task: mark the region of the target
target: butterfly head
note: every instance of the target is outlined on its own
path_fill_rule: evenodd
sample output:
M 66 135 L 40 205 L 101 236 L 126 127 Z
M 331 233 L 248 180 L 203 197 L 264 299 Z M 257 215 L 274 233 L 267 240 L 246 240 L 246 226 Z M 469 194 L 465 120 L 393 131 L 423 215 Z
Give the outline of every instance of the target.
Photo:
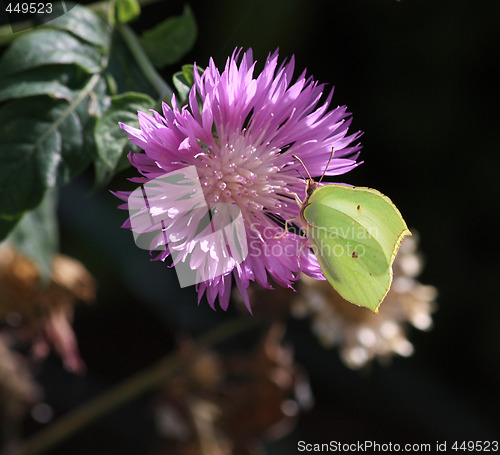
M 308 199 L 319 186 L 319 185 L 323 178 L 329 166 L 334 154 L 334 148 L 332 148 L 331 154 L 327 164 L 319 181 L 317 182 L 312 178 L 307 168 L 301 159 L 296 155 L 291 156 L 298 161 L 302 166 L 307 173 L 308 176 L 306 190 L 306 195 Z
M 311 197 L 315 190 L 318 188 L 319 184 L 319 183 L 312 179 L 312 178 L 307 180 L 306 193 L 307 198 Z

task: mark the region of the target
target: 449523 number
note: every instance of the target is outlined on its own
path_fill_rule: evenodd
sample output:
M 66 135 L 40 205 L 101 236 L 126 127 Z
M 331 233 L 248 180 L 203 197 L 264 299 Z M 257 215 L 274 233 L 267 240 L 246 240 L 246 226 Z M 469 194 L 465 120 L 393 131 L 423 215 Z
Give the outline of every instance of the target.
M 7 13 L 32 14 L 41 14 L 48 13 L 46 14 L 52 13 L 52 3 L 35 3 L 37 2 L 29 3 L 23 3 L 19 2 L 17 3 L 8 3 L 8 4 L 5 10 Z
M 458 442 L 460 441 L 455 441 L 452 446 L 451 449 L 456 452 L 499 452 L 499 441 L 466 441 Z

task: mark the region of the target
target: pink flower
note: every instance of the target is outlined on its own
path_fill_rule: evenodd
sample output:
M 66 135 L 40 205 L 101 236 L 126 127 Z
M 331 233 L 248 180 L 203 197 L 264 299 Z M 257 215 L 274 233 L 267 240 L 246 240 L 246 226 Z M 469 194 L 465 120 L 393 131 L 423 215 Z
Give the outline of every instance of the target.
M 247 307 L 251 312 L 247 291 L 250 282 L 255 281 L 265 288 L 272 288 L 269 279 L 282 286 L 291 287 L 303 272 L 316 279 L 324 279 L 316 259 L 305 243 L 305 238 L 292 232 L 281 238 L 276 238 L 283 230 L 284 220 L 297 218 L 299 209 L 293 194 L 304 196 L 306 182 L 301 176 L 302 168 L 292 155 L 300 157 L 313 177 L 322 175 L 334 147 L 335 153 L 325 175 L 340 175 L 356 167 L 360 144 L 350 145 L 361 133 L 347 135 L 351 120 L 344 106 L 328 110 L 334 90 L 321 102 L 325 87 L 303 73 L 293 82 L 294 58 L 278 66 L 278 51 L 268 56 L 264 69 L 258 76 L 254 76 L 255 63 L 250 49 L 242 55 L 236 50 L 223 69 L 220 73 L 212 60 L 201 76 L 195 66 L 194 84 L 190 92 L 188 105 L 180 108 L 173 97 L 171 107 L 163 103 L 163 115 L 153 111 L 149 114 L 138 112 L 140 129 L 121 124 L 131 141 L 146 152 L 132 155 L 131 162 L 143 176 L 133 181 L 144 184 L 177 170 L 194 166 L 206 201 L 209 205 L 219 203 L 236 205 L 242 216 L 249 253 L 242 262 L 234 261 L 228 270 L 217 276 L 198 283 L 199 300 L 205 292 L 212 309 L 218 295 L 222 309 L 227 309 L 233 277 Z M 174 206 L 164 207 L 164 213 L 174 214 L 166 224 L 157 223 L 150 229 L 158 231 L 154 243 L 165 248 L 158 258 L 164 260 L 175 250 L 189 249 L 192 253 L 191 263 L 200 266 L 210 254 L 207 247 L 195 249 L 193 233 L 176 227 L 175 202 Z M 130 193 L 118 192 L 119 197 L 127 201 Z M 132 227 L 129 219 L 125 227 Z

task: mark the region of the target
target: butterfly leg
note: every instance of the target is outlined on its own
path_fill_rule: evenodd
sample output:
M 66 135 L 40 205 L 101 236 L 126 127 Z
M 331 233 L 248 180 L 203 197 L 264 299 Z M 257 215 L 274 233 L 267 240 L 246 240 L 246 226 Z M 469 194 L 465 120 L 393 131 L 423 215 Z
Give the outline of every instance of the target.
M 303 204 L 303 202 L 295 192 L 294 196 L 296 201 L 300 208 Z
M 277 240 L 283 238 L 288 232 L 288 227 L 289 223 L 297 222 L 301 221 L 297 218 L 293 218 L 295 219 L 285 220 L 285 224 L 283 233 L 278 236 L 276 236 L 275 235 L 274 240 Z

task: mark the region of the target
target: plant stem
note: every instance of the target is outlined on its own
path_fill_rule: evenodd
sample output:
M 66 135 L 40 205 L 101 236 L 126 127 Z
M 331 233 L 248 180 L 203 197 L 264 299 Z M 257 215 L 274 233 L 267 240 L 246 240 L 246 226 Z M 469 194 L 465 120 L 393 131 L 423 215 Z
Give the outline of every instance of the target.
M 170 104 L 170 101 L 174 92 L 158 73 L 145 53 L 134 32 L 126 25 L 121 25 L 117 28 L 120 33 L 127 44 L 137 63 L 142 70 L 144 75 L 159 94 L 160 98 Z
M 124 404 L 161 385 L 175 374 L 182 365 L 178 354 L 174 353 L 167 356 L 151 367 L 126 380 L 120 384 L 89 402 L 74 410 L 51 425 L 42 430 L 26 441 L 21 450 L 22 455 L 38 455 L 43 453 L 78 432 L 88 425 L 109 413 Z M 211 348 L 237 334 L 256 327 L 260 324 L 267 322 L 265 318 L 245 317 L 227 323 L 217 327 L 200 338 L 197 345 L 200 350 Z

